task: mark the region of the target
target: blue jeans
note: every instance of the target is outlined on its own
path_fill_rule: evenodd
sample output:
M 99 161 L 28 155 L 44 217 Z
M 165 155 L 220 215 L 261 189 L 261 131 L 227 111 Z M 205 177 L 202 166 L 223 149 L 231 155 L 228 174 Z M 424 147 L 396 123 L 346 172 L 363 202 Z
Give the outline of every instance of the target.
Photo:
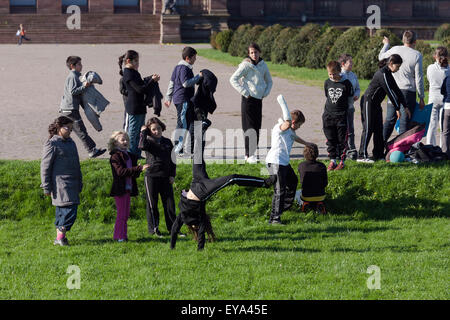
M 141 156 L 141 150 L 138 148 L 140 136 L 140 131 L 145 122 L 145 114 L 141 114 L 135 115 L 127 114 L 127 125 L 126 130 L 128 134 L 130 139 L 129 152 L 130 152 L 138 156 Z
M 405 90 L 400 90 L 403 94 L 407 104 L 407 106 L 401 107 L 400 112 L 401 116 L 400 119 L 400 123 L 399 134 L 403 133 L 409 129 L 410 119 L 406 116 L 404 107 L 408 108 L 410 112 L 412 117 L 416 104 L 416 92 Z M 396 110 L 390 101 L 388 101 L 385 121 L 383 125 L 383 136 L 385 143 L 389 139 L 394 129 L 397 118 Z
M 66 206 L 62 207 L 56 206 L 55 213 L 55 226 L 58 227 L 63 227 L 68 231 L 70 230 L 74 223 L 76 219 L 77 215 L 77 210 L 78 204 L 73 204 L 75 205 Z

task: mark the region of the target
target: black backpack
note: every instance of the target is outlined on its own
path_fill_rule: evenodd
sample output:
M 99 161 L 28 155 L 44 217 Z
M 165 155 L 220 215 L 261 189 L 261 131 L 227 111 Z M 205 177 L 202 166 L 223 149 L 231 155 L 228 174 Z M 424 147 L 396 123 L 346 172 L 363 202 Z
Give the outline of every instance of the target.
M 446 160 L 448 159 L 446 153 L 442 152 L 442 149 L 438 146 L 429 145 L 425 145 L 421 142 L 417 142 L 411 146 L 410 150 L 407 152 L 406 156 L 411 158 L 415 162 L 436 162 Z

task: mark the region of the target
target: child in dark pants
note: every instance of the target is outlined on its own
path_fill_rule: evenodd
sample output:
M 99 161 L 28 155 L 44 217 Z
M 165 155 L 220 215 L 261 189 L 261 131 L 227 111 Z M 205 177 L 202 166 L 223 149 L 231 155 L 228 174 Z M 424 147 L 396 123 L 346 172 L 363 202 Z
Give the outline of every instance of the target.
M 347 115 L 349 98 L 353 97 L 354 93 L 352 83 L 341 75 L 341 65 L 336 61 L 332 61 L 327 64 L 327 69 L 329 77 L 324 83 L 325 95 L 327 99 L 325 105 L 324 112 L 322 116 L 323 124 L 323 131 L 327 140 L 327 150 L 330 158 L 330 162 L 327 171 L 344 169 L 344 162 L 346 157 L 347 147 Z M 337 158 L 339 158 L 339 164 L 335 163 Z
M 325 188 L 328 184 L 327 167 L 322 162 L 316 161 L 319 154 L 317 144 L 306 145 L 304 149 L 304 157 L 306 161 L 299 164 L 298 169 L 302 189 L 298 191 L 296 197 L 300 205 L 303 212 L 310 208 L 315 210 L 320 213 L 325 214 L 326 212 L 325 206 L 323 202 L 325 199 Z
M 172 153 L 173 145 L 170 139 L 163 137 L 162 133 L 166 128 L 165 124 L 161 122 L 158 118 L 154 117 L 147 121 L 146 125 L 141 127 L 141 134 L 139 144 L 139 148 L 146 152 L 146 162 L 150 167 L 145 176 L 145 180 L 147 207 L 147 214 L 148 230 L 150 234 L 154 234 L 160 237 L 159 224 L 158 195 L 161 195 L 161 199 L 163 204 L 166 226 L 170 234 L 175 217 L 175 205 L 172 185 L 175 180 L 176 170 L 176 166 L 172 159 Z
M 205 242 L 205 232 L 207 232 L 210 240 L 214 241 L 214 235 L 210 220 L 205 208 L 206 202 L 210 197 L 223 188 L 233 184 L 241 186 L 254 187 L 268 187 L 273 183 L 271 179 L 264 179 L 256 177 L 236 174 L 210 179 L 206 171 L 206 166 L 203 159 L 201 164 L 193 164 L 193 179 L 189 191 L 183 190 L 179 203 L 180 213 L 177 217 L 171 231 L 171 249 L 175 248 L 178 234 L 183 224 L 187 225 L 191 231 L 194 231 L 194 236 L 198 243 L 198 250 L 203 250 Z
M 76 219 L 78 206 L 80 202 L 80 195 L 82 188 L 82 177 L 77 149 L 76 145 L 70 137 L 73 127 L 73 120 L 67 117 L 61 116 L 54 121 L 49 127 L 48 131 L 50 136 L 43 148 L 43 155 L 40 168 L 41 170 L 41 186 L 46 196 L 51 196 L 52 200 L 52 204 L 56 207 L 55 214 L 56 238 L 53 245 L 67 246 L 69 244 L 65 233 L 70 230 Z

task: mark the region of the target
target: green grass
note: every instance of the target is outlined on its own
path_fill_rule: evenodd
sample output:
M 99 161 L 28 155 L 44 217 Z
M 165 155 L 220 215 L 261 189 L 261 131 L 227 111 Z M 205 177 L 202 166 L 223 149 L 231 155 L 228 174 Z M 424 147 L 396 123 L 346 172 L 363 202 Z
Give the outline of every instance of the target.
M 286 64 L 275 64 L 269 61 L 267 64 L 272 76 L 287 79 L 293 82 L 309 86 L 319 87 L 319 88 L 323 89 L 324 82 L 328 77 L 326 69 L 312 69 L 301 67 L 302 68 L 295 67 L 291 67 Z M 209 49 L 197 49 L 198 55 L 208 59 L 237 67 L 240 62 L 242 62 L 242 57 L 234 57 L 227 53 L 224 53 L 219 50 Z M 359 79 L 359 82 L 361 91 L 361 95 L 365 92 L 371 80 Z M 428 90 L 425 94 L 425 102 L 428 102 Z M 424 69 L 426 75 L 426 66 Z
M 272 190 L 231 187 L 222 190 L 209 201 L 207 206 L 218 240 L 214 243 L 207 243 L 204 252 L 197 252 L 195 243 L 189 238 L 179 238 L 176 250 L 169 250 L 169 237 L 163 221 L 161 228 L 165 236 L 161 239 L 149 237 L 146 230 L 144 191 L 142 176 L 138 181 L 141 193 L 134 201 L 128 230 L 130 242 L 116 243 L 112 241 L 115 212 L 113 199 L 107 196 L 112 182 L 108 160 L 90 160 L 81 162 L 85 188 L 82 193 L 77 221 L 68 235 L 71 247 L 54 247 L 52 243 L 55 235 L 53 223 L 54 210 L 49 199 L 41 196 L 38 161 L 0 161 L 0 298 L 5 299 L 297 299 L 449 299 L 449 227 L 450 199 L 449 163 L 431 165 L 395 164 L 378 163 L 366 165 L 348 162 L 348 167 L 340 172 L 330 172 L 327 196 L 328 215 L 304 214 L 294 208 L 282 214 L 286 225 L 275 227 L 267 225 Z M 226 165 L 212 164 L 207 166 L 210 177 L 235 173 L 259 175 L 263 165 Z M 190 165 L 180 164 L 175 184 L 176 202 L 180 190 L 190 183 Z M 70 275 L 66 273 L 69 265 L 77 265 L 81 271 L 81 290 L 68 290 L 66 283 Z M 377 265 L 381 271 L 381 290 L 368 290 L 366 283 L 368 278 L 367 267 Z M 294 169 L 299 161 L 291 161 Z

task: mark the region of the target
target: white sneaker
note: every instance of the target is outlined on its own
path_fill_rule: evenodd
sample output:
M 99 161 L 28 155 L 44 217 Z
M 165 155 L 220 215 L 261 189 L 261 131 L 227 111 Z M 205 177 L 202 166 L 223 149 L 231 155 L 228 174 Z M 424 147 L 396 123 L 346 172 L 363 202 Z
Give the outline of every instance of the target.
M 374 163 L 374 160 L 367 158 L 359 158 L 358 157 L 357 162 L 368 163 Z
M 246 159 L 246 162 L 250 164 L 254 164 L 258 163 L 258 158 L 254 155 L 250 156 Z

